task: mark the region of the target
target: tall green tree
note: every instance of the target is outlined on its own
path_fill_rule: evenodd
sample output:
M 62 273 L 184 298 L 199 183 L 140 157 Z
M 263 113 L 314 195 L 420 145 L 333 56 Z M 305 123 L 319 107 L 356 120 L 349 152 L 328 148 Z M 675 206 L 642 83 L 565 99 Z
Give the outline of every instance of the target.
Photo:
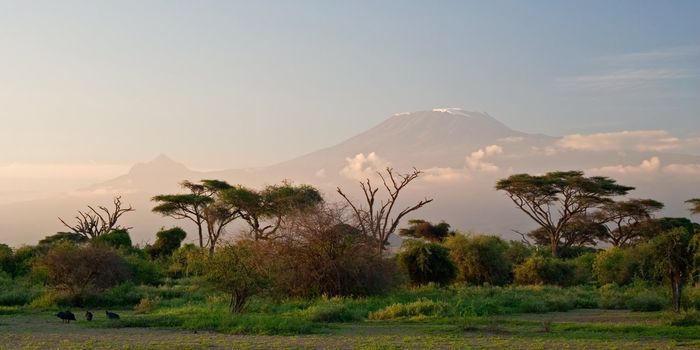
M 691 212 L 691 214 L 700 214 L 700 199 L 694 198 L 696 199 L 691 199 L 685 202 L 692 206 L 690 210 Z
M 655 262 L 658 273 L 666 279 L 670 286 L 672 298 L 672 304 L 674 312 L 679 313 L 681 309 L 682 290 L 685 284 L 687 283 L 695 269 L 695 259 L 700 251 L 700 247 L 697 236 L 693 230 L 689 230 L 687 227 L 679 226 L 656 237 L 651 243 L 656 256 Z
M 236 209 L 240 217 L 248 224 L 250 237 L 254 240 L 263 240 L 272 238 L 276 235 L 284 220 L 288 215 L 303 212 L 314 207 L 323 202 L 323 198 L 317 189 L 309 185 L 294 185 L 288 182 L 277 185 L 270 185 L 259 191 L 239 185 L 225 190 L 221 192 L 222 203 Z
M 594 220 L 605 226 L 605 230 L 600 237 L 603 241 L 608 243 L 616 247 L 620 247 L 626 245 L 636 242 L 653 230 L 649 227 L 654 213 L 664 208 L 664 204 L 652 199 L 632 199 L 624 201 L 618 201 L 606 203 L 601 206 L 599 211 L 594 214 Z
M 542 175 L 516 174 L 497 182 L 496 189 L 504 191 L 518 208 L 539 225 L 547 234 L 553 256 L 558 256 L 558 250 L 562 234 L 565 228 L 570 221 L 580 215 L 584 215 L 591 209 L 612 201 L 611 197 L 625 195 L 634 188 L 617 184 L 615 180 L 605 177 L 586 177 L 582 171 L 556 171 Z

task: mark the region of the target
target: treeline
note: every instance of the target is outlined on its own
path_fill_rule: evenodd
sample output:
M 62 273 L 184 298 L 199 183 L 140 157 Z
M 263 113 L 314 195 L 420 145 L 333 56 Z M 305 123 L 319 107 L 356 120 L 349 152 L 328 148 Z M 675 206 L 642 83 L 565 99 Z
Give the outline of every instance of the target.
M 51 307 L 58 305 L 92 306 L 147 306 L 154 301 L 143 291 L 155 286 L 175 286 L 181 281 L 193 281 L 199 294 L 225 295 L 231 311 L 241 313 L 252 298 L 265 296 L 272 299 L 378 295 L 402 286 L 431 284 L 506 285 L 604 286 L 637 283 L 668 284 L 674 310 L 680 311 L 683 287 L 697 281 L 700 226 L 685 218 L 656 218 L 654 214 L 664 205 L 652 199 L 614 200 L 634 190 L 605 177 L 587 177 L 581 172 L 555 172 L 542 175 L 518 174 L 498 182 L 497 188 L 504 191 L 517 207 L 540 227 L 522 235 L 522 241 L 506 241 L 496 236 L 452 231 L 449 223 L 412 220 L 400 230 L 403 218 L 433 201 L 428 198 L 409 205 L 398 202 L 402 191 L 422 174 L 418 170 L 402 174 L 389 168 L 379 174 L 376 184 L 368 179 L 361 183 L 359 201 L 337 188 L 343 203 L 329 203 L 315 187 L 287 182 L 254 189 L 217 180 L 186 181 L 181 184 L 186 193 L 155 195 L 153 212 L 194 223 L 196 230 L 195 244 L 183 244 L 188 233 L 177 227 L 158 231 L 153 245 L 133 246 L 128 228 L 118 222 L 134 208 L 123 206 L 118 196 L 111 207 L 91 207 L 77 214 L 73 223 L 60 220 L 70 231 L 50 235 L 35 245 L 14 249 L 0 244 L 0 304 Z M 397 234 L 405 238 L 398 251 L 389 250 L 391 238 Z M 693 214 L 700 212 L 700 200 L 690 200 Z M 246 228 L 239 232 L 229 232 L 235 222 Z

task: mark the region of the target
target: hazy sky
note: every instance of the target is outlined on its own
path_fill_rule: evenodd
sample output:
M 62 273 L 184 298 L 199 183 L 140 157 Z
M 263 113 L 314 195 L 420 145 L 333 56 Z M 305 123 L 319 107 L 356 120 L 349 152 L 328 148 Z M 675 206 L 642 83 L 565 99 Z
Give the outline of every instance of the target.
M 517 130 L 559 135 L 605 131 L 663 129 L 684 137 L 700 133 L 700 1 L 607 1 L 276 1 L 111 1 L 0 1 L 0 176 L 14 165 L 42 172 L 46 164 L 101 164 L 94 171 L 112 174 L 123 166 L 164 153 L 193 167 L 203 169 L 265 165 L 328 146 L 375 125 L 393 113 L 451 106 L 486 112 Z

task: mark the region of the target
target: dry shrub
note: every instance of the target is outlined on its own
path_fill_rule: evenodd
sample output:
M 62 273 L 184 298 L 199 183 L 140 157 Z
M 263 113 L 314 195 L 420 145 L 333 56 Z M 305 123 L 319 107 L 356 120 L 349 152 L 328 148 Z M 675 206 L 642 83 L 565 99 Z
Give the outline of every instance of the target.
M 270 255 L 276 270 L 276 290 L 282 295 L 304 296 L 304 297 L 321 295 L 334 296 L 353 296 L 377 294 L 387 290 L 390 286 L 394 285 L 398 274 L 394 263 L 380 256 L 374 248 L 377 242 L 364 235 L 356 228 L 348 224 L 344 218 L 342 208 L 326 206 L 319 206 L 313 211 L 290 218 L 286 222 L 280 239 L 269 242 Z
M 42 270 L 47 280 L 47 284 L 63 295 L 68 303 L 79 304 L 88 296 L 96 293 L 125 281 L 131 276 L 131 272 L 125 260 L 112 249 L 104 247 L 87 246 L 81 247 L 66 244 L 56 246 L 47 252 L 37 263 L 36 268 Z

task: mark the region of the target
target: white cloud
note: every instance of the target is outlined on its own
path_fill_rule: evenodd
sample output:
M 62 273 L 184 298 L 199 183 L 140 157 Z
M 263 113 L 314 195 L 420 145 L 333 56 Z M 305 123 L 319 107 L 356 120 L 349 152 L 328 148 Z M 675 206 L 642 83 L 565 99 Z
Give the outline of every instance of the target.
M 524 139 L 523 137 L 509 136 L 511 137 L 500 138 L 498 141 L 502 143 L 518 143 L 524 141 Z
M 669 164 L 662 169 L 666 173 L 677 175 L 685 175 L 696 176 L 700 175 L 700 164 Z
M 629 131 L 589 134 L 590 135 L 574 134 L 565 136 L 557 141 L 556 145 L 561 148 L 573 150 L 590 151 L 621 151 L 625 150 L 648 151 L 665 151 L 678 149 L 682 147 L 682 141 L 663 130 L 641 130 L 639 131 Z
M 468 177 L 464 169 L 456 169 L 449 167 L 435 167 L 428 169 L 424 170 L 424 175 L 422 179 L 428 182 L 435 183 L 446 183 L 458 181 L 467 179 Z
M 650 159 L 644 160 L 641 164 L 637 165 L 614 165 L 591 169 L 591 172 L 603 174 L 608 174 L 613 173 L 620 174 L 643 173 L 649 173 L 658 172 L 661 166 L 661 162 L 659 157 L 651 157 Z
M 347 178 L 361 180 L 375 176 L 376 172 L 390 165 L 390 163 L 382 159 L 374 152 L 370 152 L 366 157 L 364 153 L 360 153 L 351 158 L 346 158 L 346 166 L 339 173 Z
M 315 174 L 316 177 L 319 178 L 325 178 L 326 176 L 326 172 L 325 168 L 321 168 L 323 169 L 319 169 Z
M 484 148 L 478 150 L 470 154 L 466 159 L 466 163 L 467 169 L 475 171 L 492 172 L 498 171 L 499 167 L 492 163 L 487 162 L 484 160 L 495 155 L 503 154 L 503 148 L 498 145 L 491 145 Z
M 681 69 L 623 69 L 596 75 L 584 75 L 560 79 L 560 83 L 566 87 L 593 89 L 612 89 L 633 88 L 648 87 L 659 81 L 684 79 L 697 77 L 697 74 Z

